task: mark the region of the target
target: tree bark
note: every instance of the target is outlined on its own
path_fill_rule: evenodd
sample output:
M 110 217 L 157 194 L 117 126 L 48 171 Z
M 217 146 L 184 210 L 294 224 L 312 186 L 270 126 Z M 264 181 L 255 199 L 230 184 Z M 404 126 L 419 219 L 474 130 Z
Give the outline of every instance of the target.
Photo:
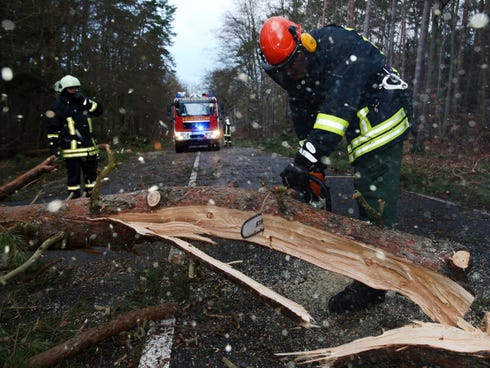
M 149 321 L 167 319 L 176 315 L 178 311 L 177 303 L 167 303 L 161 305 L 148 307 L 125 314 L 120 316 L 114 320 L 100 325 L 81 333 L 58 345 L 31 358 L 28 363 L 28 366 L 37 368 L 50 367 L 68 358 L 78 354 L 88 347 L 95 345 L 107 338 L 118 334 L 125 331 L 131 330 L 138 326 L 143 326 Z
M 96 246 L 110 244 L 113 249 L 118 245 L 130 245 L 147 237 L 159 236 L 170 240 L 184 238 L 206 241 L 205 235 L 250 242 L 292 255 L 323 268 L 357 279 L 375 288 L 396 290 L 412 299 L 434 320 L 453 325 L 466 313 L 473 300 L 472 296 L 458 284 L 436 272 L 453 273 L 454 261 L 449 268 L 447 263 L 454 250 L 460 250 L 462 246 L 419 237 L 383 228 L 321 210 L 314 210 L 308 205 L 292 199 L 285 191 L 263 193 L 232 188 L 193 187 L 189 188 L 174 187 L 160 190 L 161 200 L 155 209 L 150 209 L 147 203 L 148 192 L 138 192 L 102 198 L 99 214 L 89 214 L 88 199 L 69 200 L 58 212 L 48 212 L 46 205 L 37 205 L 13 207 L 0 207 L 0 224 L 7 228 L 15 228 L 24 234 L 31 244 L 35 244 L 62 229 L 67 229 L 68 237 L 63 243 L 67 248 Z M 263 213 L 265 231 L 246 240 L 241 238 L 241 224 L 258 211 Z M 223 267 L 206 261 L 210 265 L 230 275 Z M 239 276 L 234 279 L 243 282 L 243 278 Z M 136 232 L 145 236 L 136 237 Z
M 3 200 L 16 191 L 36 180 L 43 174 L 46 172 L 50 172 L 56 169 L 56 165 L 52 165 L 56 159 L 56 155 L 52 155 L 46 159 L 42 162 L 30 170 L 8 183 L 7 183 L 0 187 L 0 200 Z
M 314 209 L 310 206 L 294 199 L 294 192 L 283 193 L 276 191 L 270 193 L 227 187 L 168 187 L 159 191 L 161 199 L 158 205 L 150 208 L 147 203 L 148 192 L 144 191 L 105 196 L 101 198 L 99 212 L 91 213 L 89 209 L 89 198 L 81 198 L 63 202 L 57 211 L 53 210 L 49 205 L 39 204 L 20 206 L 0 206 L 0 225 L 10 229 L 14 228 L 22 234 L 32 247 L 36 248 L 44 241 L 62 229 L 68 229 L 64 247 L 73 249 L 111 244 L 112 247 L 121 249 L 144 240 L 134 237 L 135 232 L 122 225 L 114 224 L 110 226 L 107 220 L 94 221 L 97 218 L 108 217 L 112 214 L 150 212 L 167 207 L 186 206 L 199 206 L 211 204 L 220 207 L 269 214 L 298 222 L 349 239 L 373 245 L 398 257 L 406 258 L 412 262 L 452 277 L 454 272 L 450 259 L 456 251 L 466 250 L 463 245 L 445 240 L 430 239 L 394 230 L 379 227 L 372 224 L 325 211 Z
M 428 31 L 431 5 L 431 0 L 424 0 L 422 18 L 420 28 L 420 32 L 419 41 L 417 47 L 417 51 L 415 73 L 413 81 L 413 90 L 412 88 L 414 114 L 415 120 L 418 121 L 417 134 L 414 145 L 414 149 L 417 151 L 423 151 L 423 145 L 425 137 L 424 135 L 427 128 L 424 121 L 419 121 L 421 118 L 420 113 L 422 110 L 422 102 L 420 97 L 423 93 L 422 88 L 424 65 L 425 59 L 424 55 L 426 50 L 426 43 Z

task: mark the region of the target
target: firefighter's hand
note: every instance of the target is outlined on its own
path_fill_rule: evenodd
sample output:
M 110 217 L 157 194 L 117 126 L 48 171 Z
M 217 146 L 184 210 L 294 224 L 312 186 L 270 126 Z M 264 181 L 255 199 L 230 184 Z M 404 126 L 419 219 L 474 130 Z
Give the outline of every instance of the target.
M 92 101 L 81 92 L 79 91 L 76 93 L 75 93 L 71 100 L 78 104 L 83 108 L 87 110 L 89 110 L 92 106 Z
M 291 188 L 301 192 L 309 190 L 309 177 L 308 170 L 300 165 L 295 163 L 291 163 L 282 171 L 280 175 L 282 179 L 284 185 Z
M 79 91 L 74 94 L 73 95 L 71 98 L 72 101 L 82 105 L 87 98 L 82 92 Z
M 56 149 L 50 149 L 50 156 L 52 155 L 56 156 L 57 159 L 60 155 L 60 152 Z

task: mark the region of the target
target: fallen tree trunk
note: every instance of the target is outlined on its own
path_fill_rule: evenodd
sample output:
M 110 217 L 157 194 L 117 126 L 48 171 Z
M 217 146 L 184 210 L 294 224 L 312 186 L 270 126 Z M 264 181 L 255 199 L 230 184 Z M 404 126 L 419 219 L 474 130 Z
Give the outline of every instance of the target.
M 7 183 L 0 187 L 0 200 L 5 199 L 16 191 L 21 189 L 32 182 L 38 179 L 43 173 L 54 171 L 57 167 L 54 165 L 52 165 L 56 159 L 56 155 L 52 155 L 46 159 L 42 162 L 33 168 L 21 175 L 16 178 L 11 182 Z
M 402 361 L 399 357 L 403 357 L 403 362 L 417 363 L 421 366 L 428 363 L 433 364 L 444 362 L 441 366 L 459 368 L 466 357 L 454 355 L 452 361 L 448 357 L 447 351 L 471 356 L 465 359 L 472 363 L 464 366 L 481 367 L 480 362 L 485 361 L 490 357 L 490 336 L 476 328 L 471 329 L 465 324 L 465 329 L 433 323 L 416 322 L 410 325 L 386 331 L 381 336 L 372 336 L 356 340 L 346 344 L 335 347 L 315 350 L 287 353 L 278 353 L 277 356 L 296 356 L 296 361 L 303 364 L 316 362 L 330 368 L 335 361 L 335 366 L 343 367 L 349 364 L 355 366 L 353 356 L 361 356 L 360 361 L 368 361 L 373 362 L 372 357 L 376 355 L 378 363 L 383 352 L 391 362 Z M 442 350 L 446 352 L 444 358 L 438 353 Z M 371 354 L 360 354 L 365 352 L 371 352 Z
M 245 240 L 293 256 L 325 269 L 359 280 L 368 285 L 377 289 L 394 290 L 406 296 L 419 305 L 431 319 L 446 324 L 455 325 L 465 314 L 474 299 L 472 295 L 455 282 L 440 274 L 372 246 L 305 225 L 301 223 L 276 216 L 263 214 L 264 231 Z M 203 234 L 228 239 L 241 240 L 241 224 L 251 216 L 249 212 L 213 206 L 187 206 L 166 208 L 150 213 L 125 213 L 109 217 L 122 222 L 146 236 L 159 236 L 165 239 L 170 237 L 204 240 Z M 203 261 L 217 268 L 208 259 Z M 188 253 L 189 249 L 181 248 Z
M 385 229 L 324 211 L 320 211 L 290 198 L 282 192 L 273 195 L 230 188 L 193 187 L 189 188 L 169 188 L 159 191 L 159 201 L 151 201 L 151 210 L 147 201 L 148 191 L 108 197 L 101 200 L 97 219 L 89 212 L 87 199 L 79 199 L 66 202 L 54 212 L 49 211 L 50 206 L 38 205 L 15 207 L 0 207 L 0 217 L 4 227 L 14 226 L 28 237 L 33 244 L 52 235 L 60 229 L 65 229 L 69 236 L 64 243 L 68 247 L 84 247 L 99 245 L 131 244 L 142 240 L 134 229 L 142 226 L 146 235 L 159 236 L 188 237 L 192 233 L 195 238 L 200 233 L 242 241 L 240 230 L 242 223 L 259 209 L 264 213 L 265 232 L 245 240 L 290 254 L 319 266 L 362 281 L 373 287 L 398 291 L 412 299 L 434 320 L 454 325 L 466 313 L 474 298 L 459 285 L 435 272 L 451 270 L 440 259 L 449 258 L 452 253 L 446 244 Z M 186 224 L 198 226 L 198 230 L 191 231 Z M 170 234 L 168 226 L 174 226 Z M 116 223 L 116 219 L 125 223 Z M 168 228 L 162 230 L 162 224 Z
M 350 239 L 373 245 L 396 256 L 402 257 L 437 272 L 439 272 L 459 281 L 460 272 L 456 272 L 452 258 L 456 251 L 465 250 L 465 246 L 445 240 L 430 239 L 402 232 L 391 230 L 329 212 L 315 209 L 305 203 L 299 202 L 284 192 L 262 192 L 226 187 L 215 188 L 211 187 L 169 187 L 158 191 L 159 203 L 155 205 L 152 198 L 151 208 L 146 198 L 156 192 L 142 191 L 101 197 L 98 213 L 90 213 L 88 197 L 65 202 L 56 206 L 40 204 L 24 206 L 6 207 L 0 206 L 0 225 L 9 228 L 15 228 L 22 233 L 32 246 L 36 247 L 61 229 L 67 229 L 66 248 L 78 248 L 107 245 L 124 247 L 143 241 L 135 233 L 124 226 L 101 221 L 89 221 L 95 217 L 107 217 L 111 214 L 120 213 L 129 213 L 152 212 L 161 208 L 177 206 L 199 206 L 211 204 L 221 207 L 246 211 L 261 212 L 291 220 Z
M 131 330 L 139 326 L 144 326 L 148 321 L 165 319 L 176 316 L 178 310 L 177 303 L 167 303 L 162 305 L 147 307 L 143 309 L 134 311 L 120 316 L 114 320 L 100 325 L 81 333 L 66 341 L 50 349 L 31 358 L 28 363 L 28 367 L 50 367 L 68 358 L 76 355 L 88 347 L 95 345 L 107 338 L 118 334 L 125 331 Z

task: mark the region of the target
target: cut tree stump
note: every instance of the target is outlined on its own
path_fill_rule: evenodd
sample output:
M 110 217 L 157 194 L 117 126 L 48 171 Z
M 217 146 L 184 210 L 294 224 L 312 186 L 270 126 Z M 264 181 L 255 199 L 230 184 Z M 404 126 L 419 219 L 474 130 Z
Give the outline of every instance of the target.
M 36 205 L 13 207 L 0 207 L 0 224 L 7 228 L 15 228 L 25 235 L 30 244 L 37 244 L 63 228 L 67 234 L 66 248 L 110 245 L 113 250 L 118 245 L 129 245 L 146 240 L 136 232 L 151 236 L 165 236 L 177 238 L 188 238 L 191 233 L 193 239 L 204 240 L 207 235 L 250 242 L 292 255 L 323 268 L 357 279 L 373 287 L 398 291 L 418 304 L 431 319 L 453 326 L 466 313 L 473 300 L 473 296 L 457 283 L 444 275 L 451 275 L 452 267 L 448 267 L 448 261 L 455 251 L 464 248 L 459 244 L 432 240 L 396 231 L 385 229 L 357 220 L 314 209 L 307 205 L 291 198 L 282 191 L 274 194 L 224 187 L 174 187 L 160 190 L 160 203 L 154 208 L 149 208 L 147 201 L 147 191 L 110 196 L 101 199 L 98 219 L 89 213 L 88 199 L 68 200 L 57 212 L 50 212 L 47 205 Z M 240 233 L 241 224 L 259 210 L 263 212 L 265 231 L 247 239 L 242 239 Z

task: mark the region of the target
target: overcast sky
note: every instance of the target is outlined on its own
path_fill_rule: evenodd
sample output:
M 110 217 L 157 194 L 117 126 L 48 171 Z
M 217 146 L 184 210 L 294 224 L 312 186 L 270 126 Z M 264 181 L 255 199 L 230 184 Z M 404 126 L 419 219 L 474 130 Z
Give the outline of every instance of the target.
M 234 0 L 213 0 L 209 1 L 197 0 L 169 0 L 169 3 L 177 7 L 174 18 L 173 27 L 175 34 L 174 45 L 169 49 L 175 60 L 177 76 L 182 83 L 189 87 L 194 88 L 199 86 L 203 79 L 206 72 L 214 69 L 214 64 L 217 58 L 214 52 L 218 46 L 218 30 L 222 27 L 224 14 L 228 11 L 232 11 Z M 190 93 L 204 91 L 187 91 Z

